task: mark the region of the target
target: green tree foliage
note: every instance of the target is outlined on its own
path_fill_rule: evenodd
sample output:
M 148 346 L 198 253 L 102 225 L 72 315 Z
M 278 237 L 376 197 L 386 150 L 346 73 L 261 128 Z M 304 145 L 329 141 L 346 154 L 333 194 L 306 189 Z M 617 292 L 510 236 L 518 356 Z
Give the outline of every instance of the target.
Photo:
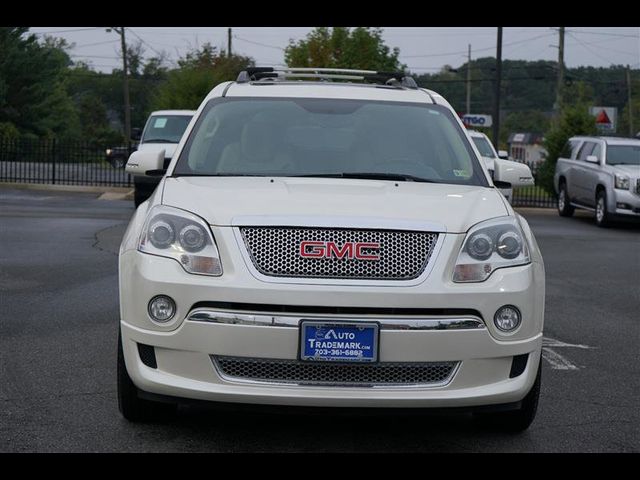
M 382 38 L 383 30 L 379 28 L 359 27 L 351 29 L 344 27 L 336 27 L 331 29 L 324 27 L 317 27 L 302 40 L 295 42 L 291 40 L 285 51 L 285 61 L 288 66 L 293 67 L 343 68 L 385 71 L 397 71 L 406 68 L 398 62 L 399 48 L 391 49 L 384 42 Z
M 167 109 L 196 109 L 214 86 L 225 81 L 234 80 L 241 71 L 255 64 L 251 58 L 238 55 L 227 56 L 225 50 L 218 52 L 217 48 L 207 43 L 200 49 L 189 53 L 177 62 L 180 68 L 166 72 L 166 81 L 159 85 L 151 102 L 152 110 Z
M 597 135 L 597 130 L 594 117 L 589 112 L 589 107 L 593 104 L 592 91 L 587 85 L 578 83 L 574 95 L 567 101 L 566 97 L 559 118 L 555 120 L 545 136 L 544 146 L 548 153 L 547 157 L 539 169 L 537 174 L 536 183 L 541 186 L 549 193 L 554 194 L 553 178 L 555 171 L 556 162 L 569 138 L 576 135 Z
M 65 50 L 69 46 L 62 40 L 47 39 L 43 42 L 38 42 L 36 36 L 28 34 L 28 27 L 0 27 L 0 123 L 14 126 L 21 134 L 44 136 L 72 136 L 76 134 L 79 124 L 74 105 L 66 91 L 65 73 L 71 61 Z

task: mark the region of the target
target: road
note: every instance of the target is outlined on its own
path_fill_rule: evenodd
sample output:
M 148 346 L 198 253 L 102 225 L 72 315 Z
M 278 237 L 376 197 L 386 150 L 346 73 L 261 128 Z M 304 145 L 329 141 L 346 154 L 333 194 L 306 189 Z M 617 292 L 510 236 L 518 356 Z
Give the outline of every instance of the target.
M 596 227 L 587 213 L 565 220 L 551 211 L 526 213 L 543 252 L 547 273 L 547 298 L 542 392 L 538 417 L 527 432 L 514 436 L 480 430 L 467 416 L 407 416 L 392 414 L 382 416 L 316 415 L 310 416 L 228 412 L 202 407 L 182 408 L 177 418 L 164 423 L 130 424 L 118 413 L 115 385 L 115 364 L 118 310 L 117 287 L 117 247 L 133 207 L 131 202 L 97 200 L 97 194 L 18 190 L 0 187 L 0 452 L 286 452 L 640 452 L 640 412 L 637 395 L 640 390 L 640 227 L 632 225 L 603 230 Z

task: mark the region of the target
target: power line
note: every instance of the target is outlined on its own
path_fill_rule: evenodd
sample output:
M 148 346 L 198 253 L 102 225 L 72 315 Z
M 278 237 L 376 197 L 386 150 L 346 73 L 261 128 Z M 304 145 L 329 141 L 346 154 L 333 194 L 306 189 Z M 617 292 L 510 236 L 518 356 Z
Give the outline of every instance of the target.
M 87 28 L 80 28 L 76 29 L 60 30 L 53 31 L 35 32 L 30 32 L 36 35 L 52 34 L 61 33 L 77 32 L 81 31 L 85 31 L 102 29 L 104 27 L 91 27 Z
M 452 52 L 436 54 L 416 55 L 400 55 L 401 58 L 418 58 L 437 57 L 457 55 L 462 55 L 468 53 L 465 51 L 455 51 L 457 52 Z M 549 33 L 526 39 L 523 39 L 508 43 L 503 44 L 503 48 L 506 47 L 526 42 L 529 42 L 541 38 L 547 37 L 553 35 L 553 33 Z M 489 47 L 479 48 L 474 48 L 474 52 L 492 50 L 496 48 L 494 45 Z
M 252 44 L 264 47 L 281 50 L 281 51 L 285 51 L 285 48 L 280 47 L 278 46 L 270 45 L 245 39 L 237 36 L 238 35 L 233 35 L 233 38 L 242 41 Z
M 160 57 L 166 56 L 164 54 L 159 52 L 152 46 L 129 27 L 125 28 L 143 43 L 143 44 L 147 46 L 155 53 Z
M 593 32 L 582 30 L 577 30 L 574 29 L 570 30 L 566 30 L 567 33 L 572 33 L 589 34 L 593 35 L 614 36 L 619 37 L 634 38 L 638 38 L 639 36 L 640 35 L 630 34 L 620 34 L 605 32 Z
M 612 63 L 609 59 L 602 56 L 598 53 L 593 50 L 581 40 L 576 37 L 571 33 L 568 33 L 571 37 L 577 41 L 581 46 L 599 58 L 610 64 Z

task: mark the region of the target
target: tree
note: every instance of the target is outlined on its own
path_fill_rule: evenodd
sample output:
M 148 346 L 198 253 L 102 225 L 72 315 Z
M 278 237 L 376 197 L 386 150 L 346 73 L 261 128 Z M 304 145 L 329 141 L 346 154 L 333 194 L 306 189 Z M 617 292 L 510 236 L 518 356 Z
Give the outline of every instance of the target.
M 383 30 L 379 28 L 359 27 L 352 29 L 344 27 L 336 27 L 331 29 L 324 27 L 317 27 L 304 39 L 297 42 L 291 40 L 285 51 L 285 63 L 290 67 L 344 68 L 383 71 L 396 71 L 403 70 L 407 67 L 399 63 L 399 49 L 386 46 L 382 38 Z
M 217 48 L 207 43 L 201 49 L 190 52 L 178 61 L 179 68 L 169 71 L 166 76 L 166 81 L 159 86 L 151 102 L 153 110 L 166 109 L 196 109 L 214 86 L 224 81 L 235 80 L 240 72 L 248 67 L 253 66 L 254 62 L 251 58 L 238 55 L 227 56 L 224 50 L 218 52 Z
M 22 135 L 26 134 L 42 136 L 72 136 L 77 134 L 79 125 L 74 105 L 66 91 L 65 80 L 65 73 L 71 61 L 65 50 L 69 47 L 64 40 L 47 38 L 43 42 L 39 42 L 36 36 L 28 33 L 28 27 L 0 27 L 0 94 L 0 123 L 13 125 Z
M 548 153 L 546 159 L 539 169 L 537 174 L 536 183 L 550 193 L 555 195 L 553 180 L 557 160 L 570 137 L 578 135 L 597 135 L 597 130 L 594 117 L 589 112 L 589 106 L 593 104 L 592 90 L 583 84 L 578 84 L 574 94 L 571 99 L 565 97 L 560 116 L 554 122 L 545 136 L 544 146 Z

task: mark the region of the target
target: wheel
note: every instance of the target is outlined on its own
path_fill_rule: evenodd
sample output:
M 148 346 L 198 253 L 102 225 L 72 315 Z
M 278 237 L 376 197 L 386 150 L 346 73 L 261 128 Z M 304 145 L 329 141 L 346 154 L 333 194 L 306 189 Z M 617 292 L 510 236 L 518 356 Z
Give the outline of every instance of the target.
M 566 183 L 562 182 L 559 186 L 558 207 L 558 211 L 560 216 L 567 217 L 571 217 L 574 213 L 575 209 L 570 203 L 569 197 L 567 192 Z
M 118 404 L 119 410 L 124 417 L 131 422 L 154 421 L 167 419 L 174 415 L 177 411 L 177 405 L 175 404 L 154 402 L 138 398 L 138 389 L 133 383 L 128 374 L 125 363 L 124 358 L 121 333 L 119 331 L 118 340 L 117 367 L 117 386 Z
M 114 159 L 112 164 L 114 168 L 119 169 L 123 168 L 124 167 L 126 163 L 124 158 L 120 157 Z
M 596 224 L 600 227 L 606 227 L 610 225 L 611 221 L 611 216 L 607 209 L 607 205 L 606 190 L 599 190 L 596 195 L 596 213 L 595 211 Z
M 504 412 L 490 413 L 477 413 L 473 415 L 480 426 L 486 429 L 496 430 L 505 432 L 516 433 L 526 430 L 531 424 L 536 416 L 539 398 L 541 383 L 541 375 L 542 363 L 540 361 L 535 381 L 530 391 L 522 401 L 521 407 L 517 410 Z

